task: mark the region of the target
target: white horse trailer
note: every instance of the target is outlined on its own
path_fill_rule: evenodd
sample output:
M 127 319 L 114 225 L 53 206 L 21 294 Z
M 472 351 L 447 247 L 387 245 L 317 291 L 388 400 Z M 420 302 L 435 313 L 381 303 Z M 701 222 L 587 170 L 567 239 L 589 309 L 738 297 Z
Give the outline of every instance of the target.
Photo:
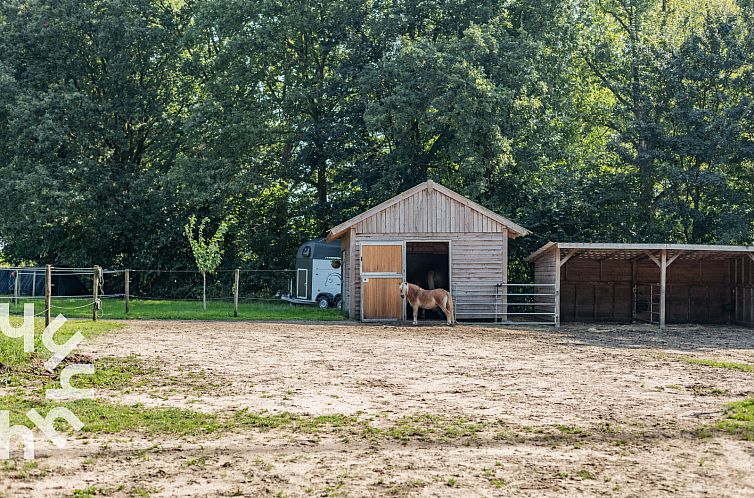
M 297 250 L 295 288 L 292 281 L 290 293 L 280 297 L 291 304 L 315 304 L 322 309 L 336 307 L 340 309 L 342 292 L 341 287 L 341 253 L 339 241 L 328 243 L 321 239 L 315 239 L 302 244 Z

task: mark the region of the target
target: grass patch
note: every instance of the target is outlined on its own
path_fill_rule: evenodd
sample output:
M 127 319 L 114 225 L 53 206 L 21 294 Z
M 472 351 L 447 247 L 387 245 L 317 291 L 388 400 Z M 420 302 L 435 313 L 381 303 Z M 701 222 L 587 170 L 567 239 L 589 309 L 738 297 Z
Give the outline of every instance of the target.
M 131 299 L 129 306 L 129 312 L 125 313 L 123 299 L 102 299 L 102 310 L 100 316 L 104 319 L 169 319 L 192 320 L 319 320 L 343 320 L 344 316 L 335 309 L 321 310 L 314 306 L 292 306 L 283 302 L 263 302 L 239 303 L 239 318 L 233 318 L 233 301 L 208 301 L 207 312 L 203 310 L 201 301 L 182 301 Z M 78 299 L 61 298 L 53 298 L 53 314 L 61 313 L 68 318 L 90 318 L 92 313 L 91 305 L 81 308 L 92 300 L 88 298 Z M 35 304 L 35 314 L 44 311 L 44 304 L 42 300 L 20 300 L 18 305 L 10 304 L 10 314 L 23 314 L 23 304 L 27 302 Z
M 689 357 L 684 356 L 679 358 L 686 363 L 699 365 L 737 370 L 745 372 L 754 372 L 754 365 L 744 363 L 736 362 L 721 361 L 709 359 Z
M 490 484 L 496 488 L 496 489 L 500 489 L 504 487 L 507 483 L 504 479 L 499 478 L 489 479 Z
M 90 486 L 86 488 L 73 490 L 71 497 L 74 498 L 95 498 L 105 496 L 111 496 L 126 489 L 125 485 L 122 484 L 115 488 L 103 487 Z M 129 494 L 129 496 L 137 496 L 139 495 Z
M 75 387 L 86 388 L 98 388 L 115 390 L 138 385 L 138 379 L 156 373 L 156 369 L 148 368 L 144 366 L 142 361 L 137 357 L 132 355 L 124 358 L 112 357 L 92 360 L 92 364 L 96 367 L 94 375 L 83 375 L 75 380 Z
M 35 322 L 35 353 L 27 353 L 23 352 L 23 338 L 9 338 L 4 334 L 0 333 L 0 360 L 4 366 L 8 367 L 28 365 L 34 358 L 40 357 L 46 359 L 51 355 L 42 344 L 42 333 L 44 329 L 44 319 L 37 318 Z M 78 331 L 82 333 L 87 339 L 121 328 L 125 324 L 103 321 L 94 322 L 90 321 L 69 320 L 57 331 L 54 337 L 55 342 L 59 344 L 64 343 Z M 18 328 L 22 323 L 22 317 L 10 317 L 10 324 Z M 2 374 L 2 367 L 0 367 L 0 374 Z
M 170 434 L 178 436 L 188 436 L 212 433 L 223 429 L 225 425 L 214 415 L 176 408 L 148 408 L 140 404 L 130 405 L 119 405 L 97 400 L 80 400 L 62 403 L 24 397 L 17 395 L 0 396 L 0 407 L 11 412 L 11 425 L 18 424 L 33 428 L 33 423 L 24 415 L 28 410 L 34 408 L 44 415 L 56 406 L 63 406 L 70 409 L 85 425 L 81 432 L 97 434 L 114 434 L 131 431 L 152 434 Z M 67 422 L 60 420 L 58 430 L 68 430 Z
M 583 480 L 596 480 L 596 476 L 591 472 L 587 470 L 583 469 L 576 474 Z
M 244 409 L 235 414 L 227 424 L 232 427 L 248 428 L 266 430 L 285 428 L 295 431 L 312 433 L 321 431 L 353 426 L 359 423 L 358 417 L 339 414 L 323 415 L 312 417 L 285 412 L 278 414 L 272 414 L 265 412 L 254 412 Z
M 0 387 L 23 387 L 29 390 L 58 387 L 57 376 L 46 371 L 43 362 L 52 354 L 43 346 L 41 338 L 44 327 L 44 319 L 35 319 L 35 347 L 32 353 L 23 352 L 23 338 L 10 338 L 0 333 Z M 95 367 L 95 374 L 78 376 L 74 380 L 75 387 L 103 387 L 118 388 L 130 383 L 137 372 L 141 370 L 135 358 L 111 358 L 95 361 L 77 356 L 75 350 L 64 362 L 93 363 Z M 87 339 L 121 328 L 124 324 L 102 321 L 95 322 L 71 320 L 66 322 L 56 333 L 54 339 L 59 344 L 63 344 L 77 332 L 81 332 Z M 11 317 L 11 325 L 20 326 L 22 322 L 21 317 Z
M 447 418 L 424 413 L 402 417 L 394 422 L 382 427 L 371 426 L 368 421 L 355 416 L 339 414 L 313 416 L 299 415 L 287 412 L 280 413 L 254 412 L 245 409 L 235 413 L 225 426 L 231 428 L 240 428 L 264 430 L 283 429 L 304 433 L 333 432 L 344 429 L 353 434 L 373 439 L 378 438 L 392 439 L 405 443 L 414 440 L 426 441 L 440 439 L 447 440 L 467 437 L 472 438 L 485 428 L 483 424 L 472 422 L 462 417 L 455 419 Z
M 724 414 L 724 419 L 717 423 L 716 427 L 720 430 L 734 434 L 748 441 L 754 441 L 754 398 L 749 398 L 742 401 L 731 403 L 728 405 Z
M 487 427 L 482 423 L 474 422 L 464 417 L 452 418 L 444 417 L 426 413 L 421 413 L 402 417 L 393 424 L 387 427 L 366 426 L 364 432 L 367 437 L 385 437 L 399 441 L 405 444 L 413 440 L 425 441 L 438 440 L 449 440 L 463 438 L 474 438 Z
M 35 460 L 29 461 L 4 460 L 0 462 L 0 474 L 4 475 L 9 478 L 19 480 L 27 480 L 44 476 L 48 473 L 47 469 L 40 468 L 39 462 Z
M 591 435 L 590 432 L 582 428 L 576 426 L 564 425 L 558 425 L 557 429 L 563 434 L 571 436 L 583 437 L 587 437 Z

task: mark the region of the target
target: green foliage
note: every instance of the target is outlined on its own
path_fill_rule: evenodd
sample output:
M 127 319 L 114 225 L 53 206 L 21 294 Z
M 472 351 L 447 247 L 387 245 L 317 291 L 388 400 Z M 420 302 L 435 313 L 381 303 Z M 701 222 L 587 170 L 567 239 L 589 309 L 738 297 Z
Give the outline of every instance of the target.
M 478 1 L 402 0 L 397 2 L 236 0 L 169 2 L 154 0 L 35 0 L 0 3 L 0 241 L 6 260 L 82 266 L 183 269 L 200 262 L 183 242 L 182 219 L 222 219 L 228 212 L 238 223 L 227 239 L 227 255 L 211 268 L 283 268 L 292 265 L 296 246 L 350 216 L 430 177 L 531 229 L 536 235 L 512 244 L 511 278 L 525 278 L 527 270 L 520 257 L 545 240 L 754 243 L 754 33 L 751 2 L 730 0 Z
M 206 225 L 209 221 L 208 217 L 203 218 L 197 229 L 196 224 L 196 215 L 191 215 L 187 223 L 184 227 L 184 232 L 190 245 L 198 270 L 202 273 L 214 273 L 221 264 L 224 251 L 222 245 L 224 237 L 230 226 L 230 222 L 223 220 L 219 225 L 217 230 L 211 238 L 205 237 L 204 232 Z

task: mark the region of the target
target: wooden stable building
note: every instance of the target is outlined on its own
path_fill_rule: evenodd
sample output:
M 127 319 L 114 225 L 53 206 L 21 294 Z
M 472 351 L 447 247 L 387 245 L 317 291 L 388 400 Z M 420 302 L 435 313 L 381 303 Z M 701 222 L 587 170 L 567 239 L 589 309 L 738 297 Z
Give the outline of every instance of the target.
M 535 281 L 539 284 L 555 284 L 555 293 L 550 299 L 555 301 L 556 322 L 623 322 L 644 321 L 659 324 L 662 328 L 667 323 L 739 324 L 754 327 L 754 247 L 746 246 L 655 244 L 563 243 L 550 242 L 528 257 L 534 265 Z
M 491 318 L 495 312 L 494 294 L 507 279 L 508 239 L 530 234 L 523 227 L 432 181 L 427 181 L 388 200 L 331 229 L 326 240 L 341 239 L 343 307 L 350 317 L 367 321 L 406 319 L 406 305 L 400 297 L 399 286 L 403 280 L 425 288 L 431 287 L 449 289 L 453 295 L 457 319 Z

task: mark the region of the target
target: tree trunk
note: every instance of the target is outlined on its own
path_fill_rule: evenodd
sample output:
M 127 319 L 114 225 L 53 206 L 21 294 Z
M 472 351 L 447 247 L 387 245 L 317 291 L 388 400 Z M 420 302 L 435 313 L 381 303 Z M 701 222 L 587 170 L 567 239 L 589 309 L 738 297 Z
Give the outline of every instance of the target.
M 317 176 L 316 180 L 317 200 L 317 217 L 318 227 L 321 233 L 326 233 L 330 226 L 328 203 L 328 188 L 327 173 L 328 167 L 326 158 L 320 152 L 318 147 L 318 151 L 314 159 L 315 169 Z
M 203 309 L 206 313 L 207 310 L 206 291 L 206 272 L 202 272 L 203 282 Z

